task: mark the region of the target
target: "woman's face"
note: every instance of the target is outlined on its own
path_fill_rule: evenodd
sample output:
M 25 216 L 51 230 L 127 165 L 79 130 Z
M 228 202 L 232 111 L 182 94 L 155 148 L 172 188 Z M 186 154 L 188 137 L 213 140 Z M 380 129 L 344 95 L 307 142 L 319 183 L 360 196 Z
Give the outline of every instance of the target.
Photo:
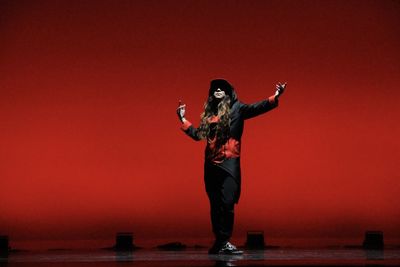
M 222 99 L 224 98 L 226 94 L 225 95 L 225 91 L 224 91 L 219 88 L 217 88 L 214 92 L 214 94 L 213 94 L 216 99 Z

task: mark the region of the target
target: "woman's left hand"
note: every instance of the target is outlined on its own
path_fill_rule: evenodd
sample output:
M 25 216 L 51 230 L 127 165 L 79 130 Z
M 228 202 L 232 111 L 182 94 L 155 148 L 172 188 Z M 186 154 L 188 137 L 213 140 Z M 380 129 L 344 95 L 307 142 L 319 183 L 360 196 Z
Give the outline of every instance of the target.
M 276 88 L 275 97 L 279 97 L 280 95 L 284 93 L 287 83 L 286 82 L 282 84 L 283 83 L 278 82 L 280 83 L 276 84 Z

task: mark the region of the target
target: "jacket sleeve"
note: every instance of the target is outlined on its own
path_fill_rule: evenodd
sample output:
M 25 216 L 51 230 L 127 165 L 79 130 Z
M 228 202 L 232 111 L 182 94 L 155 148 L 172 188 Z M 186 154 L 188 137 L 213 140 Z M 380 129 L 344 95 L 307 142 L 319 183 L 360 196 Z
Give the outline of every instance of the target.
M 257 116 L 267 112 L 277 107 L 278 105 L 278 99 L 274 96 L 270 96 L 268 99 L 264 100 L 251 104 L 242 104 L 240 108 L 240 112 L 242 113 L 244 119 L 249 119 Z
M 192 123 L 186 120 L 184 120 L 186 121 L 182 124 L 181 129 L 190 137 L 194 140 L 196 141 L 200 141 L 201 140 L 198 136 L 198 132 L 197 128 L 193 127 Z

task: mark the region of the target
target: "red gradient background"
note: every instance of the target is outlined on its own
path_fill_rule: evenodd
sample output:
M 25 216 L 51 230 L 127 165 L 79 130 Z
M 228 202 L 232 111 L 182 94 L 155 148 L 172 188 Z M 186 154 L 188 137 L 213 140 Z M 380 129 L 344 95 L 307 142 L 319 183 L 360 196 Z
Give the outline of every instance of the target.
M 273 94 L 276 81 L 288 81 L 288 87 L 278 109 L 247 122 L 242 142 L 242 161 L 243 191 L 236 215 L 235 236 L 243 236 L 246 230 L 262 229 L 271 237 L 310 238 L 362 236 L 365 230 L 374 229 L 384 230 L 386 238 L 400 238 L 399 126 L 400 42 L 400 1 L 64 1 L 1 1 L 0 10 L 0 232 L 17 239 L 33 239 L 100 238 L 112 235 L 117 231 L 133 231 L 139 238 L 211 236 L 207 198 L 204 189 L 202 172 L 204 143 L 196 143 L 182 133 L 175 112 L 179 98 L 187 104 L 187 118 L 197 124 L 211 79 L 223 76 L 236 87 L 240 100 L 248 103 L 260 100 Z

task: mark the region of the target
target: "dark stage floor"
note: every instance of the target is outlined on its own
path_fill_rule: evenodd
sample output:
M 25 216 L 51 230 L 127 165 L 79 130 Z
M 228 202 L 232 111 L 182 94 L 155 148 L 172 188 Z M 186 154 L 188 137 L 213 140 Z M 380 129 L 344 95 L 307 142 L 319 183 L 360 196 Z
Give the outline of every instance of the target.
M 162 251 L 154 249 L 143 249 L 130 252 L 117 252 L 109 250 L 69 250 L 12 252 L 7 256 L 1 256 L 0 265 L 9 267 L 18 266 L 76 266 L 182 266 L 322 266 L 400 266 L 400 249 L 392 249 L 381 251 L 367 251 L 359 249 L 281 249 L 259 250 L 247 250 L 243 256 L 228 256 L 208 255 L 206 249 L 188 249 L 181 251 Z

